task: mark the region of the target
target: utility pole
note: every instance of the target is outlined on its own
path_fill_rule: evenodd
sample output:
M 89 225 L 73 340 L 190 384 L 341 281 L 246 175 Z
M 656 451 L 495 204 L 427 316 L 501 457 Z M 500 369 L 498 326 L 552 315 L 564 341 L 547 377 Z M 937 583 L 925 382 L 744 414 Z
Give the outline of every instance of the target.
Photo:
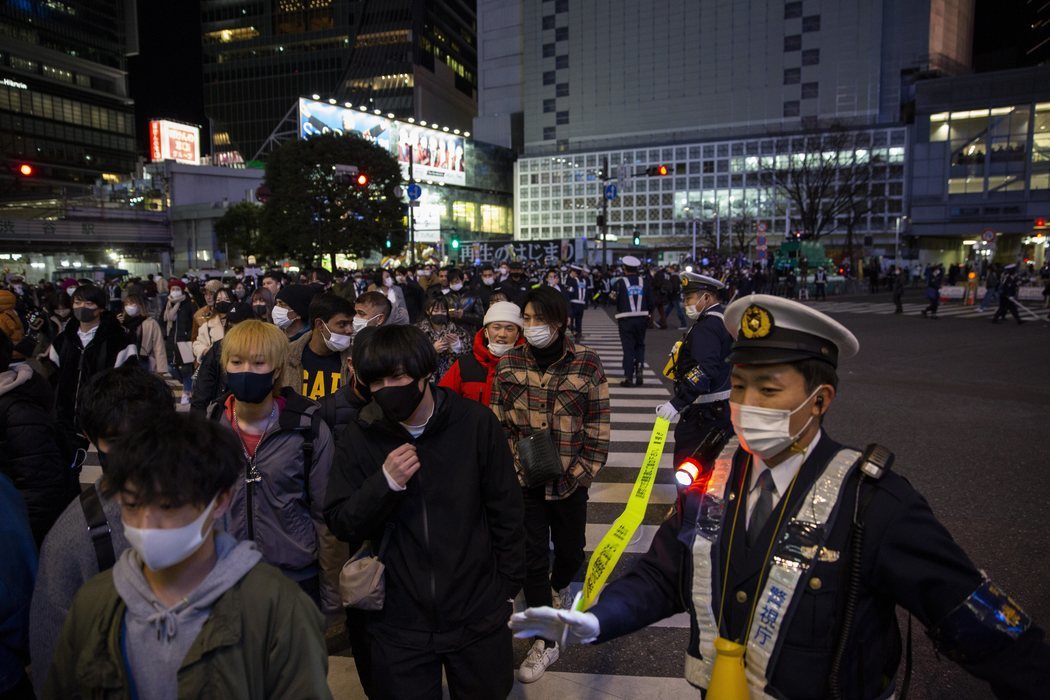
M 609 169 L 607 156 L 603 156 L 600 174 L 600 185 L 601 213 L 598 218 L 598 226 L 602 239 L 602 263 L 603 269 L 607 264 L 607 231 L 608 199 L 605 194 L 605 186 L 609 178 Z
M 409 203 L 408 219 L 410 242 L 410 265 L 415 265 L 416 259 L 414 228 L 414 202 L 410 198 Z M 409 187 L 414 184 L 414 166 L 413 146 L 408 146 L 409 172 Z

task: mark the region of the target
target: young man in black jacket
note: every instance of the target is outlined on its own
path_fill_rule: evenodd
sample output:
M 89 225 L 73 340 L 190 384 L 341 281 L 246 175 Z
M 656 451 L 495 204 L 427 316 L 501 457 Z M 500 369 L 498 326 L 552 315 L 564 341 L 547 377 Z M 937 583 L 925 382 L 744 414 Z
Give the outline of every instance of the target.
M 368 630 L 372 638 L 372 681 L 378 698 L 441 697 L 443 668 L 452 697 L 505 698 L 513 684 L 512 644 L 506 621 L 524 577 L 523 505 L 511 454 L 499 422 L 486 407 L 429 384 L 438 362 L 432 345 L 417 327 L 384 326 L 376 330 L 361 352 L 353 354 L 355 373 L 371 392 L 373 400 L 362 409 L 339 442 L 327 491 L 325 517 L 331 531 L 350 544 L 388 539 L 384 553 L 386 598 L 383 610 L 369 614 Z

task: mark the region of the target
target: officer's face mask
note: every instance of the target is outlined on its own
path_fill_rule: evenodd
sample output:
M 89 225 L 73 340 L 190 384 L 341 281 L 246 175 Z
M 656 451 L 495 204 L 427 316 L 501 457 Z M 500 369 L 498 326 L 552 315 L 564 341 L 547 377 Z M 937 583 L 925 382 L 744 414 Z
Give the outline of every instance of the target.
M 806 431 L 813 419 L 813 415 L 795 434 L 791 432 L 790 422 L 793 415 L 806 408 L 823 386 L 818 386 L 795 410 L 765 408 L 730 402 L 731 420 L 734 430 L 745 450 L 765 460 L 778 455 L 794 443 Z
M 686 316 L 691 320 L 696 320 L 711 306 L 710 301 L 710 297 L 703 295 L 697 303 L 685 308 Z

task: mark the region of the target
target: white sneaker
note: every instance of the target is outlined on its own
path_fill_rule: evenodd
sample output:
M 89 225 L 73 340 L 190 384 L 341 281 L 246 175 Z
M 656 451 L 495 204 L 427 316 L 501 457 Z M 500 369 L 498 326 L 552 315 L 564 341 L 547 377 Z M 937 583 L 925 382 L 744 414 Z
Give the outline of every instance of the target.
M 531 683 L 541 678 L 549 666 L 558 660 L 560 654 L 558 644 L 546 648 L 544 640 L 538 639 L 534 643 L 518 670 L 517 675 L 519 681 L 523 683 Z
M 552 607 L 556 609 L 567 609 L 572 606 L 573 598 L 570 586 L 567 586 L 560 590 L 556 590 L 552 589 Z

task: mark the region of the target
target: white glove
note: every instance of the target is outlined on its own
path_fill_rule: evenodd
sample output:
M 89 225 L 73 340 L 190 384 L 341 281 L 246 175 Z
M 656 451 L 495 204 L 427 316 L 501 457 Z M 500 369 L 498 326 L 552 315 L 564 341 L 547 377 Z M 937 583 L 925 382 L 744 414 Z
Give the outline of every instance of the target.
M 596 639 L 600 632 L 598 619 L 593 613 L 568 610 L 559 610 L 549 607 L 535 607 L 512 615 L 509 625 L 517 638 L 532 638 L 537 637 L 558 641 L 561 645 L 590 643 Z
M 657 405 L 656 410 L 657 417 L 658 416 L 665 419 L 669 422 L 673 422 L 679 417 L 679 411 L 674 407 L 670 401 Z

